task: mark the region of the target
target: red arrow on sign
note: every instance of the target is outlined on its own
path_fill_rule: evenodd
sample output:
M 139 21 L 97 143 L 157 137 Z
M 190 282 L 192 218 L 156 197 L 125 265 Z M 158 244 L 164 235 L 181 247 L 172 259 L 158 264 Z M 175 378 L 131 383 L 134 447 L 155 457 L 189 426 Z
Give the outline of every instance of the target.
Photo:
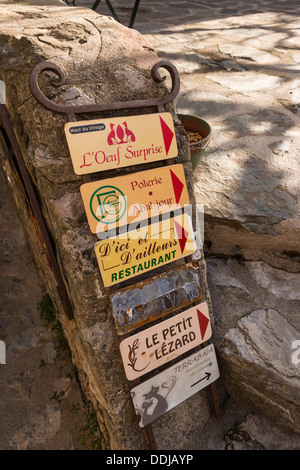
M 197 310 L 198 320 L 200 328 L 201 335 L 203 340 L 204 337 L 207 329 L 207 327 L 209 323 L 209 319 L 203 314 L 202 313 L 198 308 Z
M 171 169 L 170 172 L 173 186 L 176 203 L 178 204 L 181 196 L 184 185 L 181 181 Z
M 183 255 L 184 250 L 189 234 L 189 232 L 183 228 L 180 224 L 175 221 L 174 220 L 176 229 L 178 240 L 179 240 L 180 248 Z
M 164 142 L 167 156 L 169 151 L 171 145 L 172 139 L 173 141 L 174 134 L 172 131 L 161 117 L 160 115 L 160 123 L 161 125 Z

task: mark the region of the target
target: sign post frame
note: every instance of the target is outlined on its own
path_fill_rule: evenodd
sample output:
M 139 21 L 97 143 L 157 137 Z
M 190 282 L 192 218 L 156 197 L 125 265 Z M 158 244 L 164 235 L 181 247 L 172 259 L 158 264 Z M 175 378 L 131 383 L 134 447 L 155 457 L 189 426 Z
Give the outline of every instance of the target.
M 159 84 L 165 81 L 166 76 L 162 77 L 159 73 L 160 68 L 166 69 L 170 75 L 172 84 L 170 93 L 158 98 L 121 102 L 97 104 L 81 105 L 74 106 L 70 105 L 61 105 L 51 101 L 44 95 L 39 86 L 38 81 L 39 75 L 43 72 L 49 71 L 54 73 L 58 77 L 58 81 L 50 83 L 54 87 L 58 87 L 63 85 L 65 81 L 65 76 L 63 70 L 56 64 L 52 62 L 46 61 L 41 62 L 35 65 L 31 72 L 29 82 L 29 87 L 33 96 L 45 108 L 55 113 L 66 115 L 69 122 L 76 122 L 76 114 L 98 113 L 104 111 L 119 111 L 125 109 L 135 109 L 149 107 L 156 107 L 158 112 L 164 112 L 164 105 L 172 102 L 177 97 L 180 87 L 180 80 L 178 72 L 175 66 L 170 61 L 162 59 L 155 64 L 151 70 L 151 76 L 154 82 Z M 150 449 L 156 450 L 157 446 L 151 425 L 149 424 L 145 429 L 147 439 Z M 91 175 L 83 175 L 82 179 L 84 183 L 92 182 Z M 118 284 L 116 284 L 108 289 L 112 292 L 117 289 Z M 173 163 L 173 159 L 168 159 L 164 161 L 167 165 Z
M 180 80 L 178 72 L 175 66 L 169 61 L 164 59 L 159 61 L 152 67 L 151 76 L 154 82 L 159 84 L 165 81 L 166 76 L 162 77 L 159 73 L 160 68 L 166 69 L 169 73 L 171 78 L 171 91 L 167 94 L 159 98 L 154 98 L 146 100 L 140 100 L 110 103 L 81 105 L 64 105 L 58 104 L 48 99 L 41 90 L 38 83 L 38 79 L 41 73 L 48 71 L 53 72 L 59 80 L 50 84 L 54 87 L 61 87 L 65 82 L 65 76 L 63 71 L 57 64 L 48 61 L 44 61 L 37 64 L 32 70 L 29 81 L 29 86 L 32 94 L 41 105 L 52 112 L 62 114 L 67 116 L 68 122 L 77 122 L 76 114 L 81 114 L 98 113 L 104 111 L 115 111 L 153 107 L 157 107 L 157 112 L 162 113 L 166 104 L 173 102 L 179 93 L 180 85 Z M 144 428 L 150 449 L 157 450 L 157 446 L 151 424 L 149 424 Z M 213 382 L 209 388 L 212 400 L 214 413 L 215 417 L 220 417 L 218 400 Z M 90 174 L 85 174 L 81 176 L 84 183 L 88 183 L 92 181 Z M 109 291 L 112 292 L 117 291 L 119 283 L 108 287 Z M 164 160 L 164 165 L 170 165 L 174 163 L 174 158 Z M 182 259 L 187 263 L 192 263 L 192 256 L 191 255 Z M 204 348 L 208 342 L 202 345 Z M 200 266 L 198 262 L 199 271 Z M 137 379 L 139 383 L 140 378 Z

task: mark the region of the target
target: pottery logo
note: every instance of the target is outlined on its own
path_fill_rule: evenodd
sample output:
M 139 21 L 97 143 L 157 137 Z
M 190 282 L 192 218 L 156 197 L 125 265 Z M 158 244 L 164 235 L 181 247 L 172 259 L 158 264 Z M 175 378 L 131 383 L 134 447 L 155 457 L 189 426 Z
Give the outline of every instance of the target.
M 126 210 L 127 204 L 126 197 L 121 190 L 116 187 L 112 186 L 102 186 L 95 191 L 92 195 L 90 201 L 90 209 L 92 214 L 97 221 L 106 224 L 112 224 L 120 220 L 123 216 Z
M 121 125 L 117 125 L 113 123 L 110 123 L 110 131 L 108 135 L 107 140 L 108 145 L 117 145 L 126 143 L 135 142 L 135 136 L 133 132 L 128 128 L 127 123 L 125 120 Z

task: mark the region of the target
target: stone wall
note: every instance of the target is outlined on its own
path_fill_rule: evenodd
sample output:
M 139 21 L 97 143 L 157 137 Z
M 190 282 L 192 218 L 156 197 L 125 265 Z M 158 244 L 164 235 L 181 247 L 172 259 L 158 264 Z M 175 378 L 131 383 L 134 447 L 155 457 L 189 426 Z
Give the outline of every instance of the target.
M 209 39 L 204 38 L 203 52 L 211 59 L 209 73 L 199 74 L 198 89 L 185 94 L 179 98 L 177 109 L 182 112 L 189 110 L 192 114 L 195 110 L 203 118 L 208 120 L 213 129 L 212 140 L 195 172 L 195 189 L 197 202 L 205 204 L 205 253 L 210 291 L 216 320 L 214 332 L 220 355 L 224 380 L 230 393 L 237 393 L 257 404 L 267 414 L 299 433 L 299 386 L 300 366 L 296 354 L 300 336 L 300 273 L 299 152 L 300 137 L 299 128 L 299 81 L 297 77 L 298 63 L 293 63 L 299 42 L 299 31 L 291 30 L 297 13 L 288 15 L 283 19 L 274 7 L 273 13 L 242 14 L 202 24 L 203 29 L 209 31 Z M 230 66 L 225 74 L 220 68 L 230 58 Z M 281 43 L 282 33 L 285 39 Z
M 119 340 L 110 309 L 107 290 L 103 287 L 93 248 L 97 238 L 90 233 L 79 191 L 82 179 L 74 174 L 64 133 L 65 116 L 52 113 L 36 102 L 28 86 L 30 74 L 34 65 L 45 60 L 54 62 L 64 70 L 66 77 L 64 85 L 56 89 L 50 86 L 51 74 L 45 73 L 40 81 L 41 88 L 46 96 L 54 102 L 73 105 L 137 100 L 161 96 L 166 93 L 165 85 L 156 85 L 150 77 L 151 66 L 158 61 L 157 55 L 139 33 L 121 26 L 112 19 L 82 8 L 69 8 L 62 2 L 53 0 L 52 2 L 0 2 L 1 25 L 0 40 L 0 80 L 5 83 L 7 108 L 29 173 L 35 188 L 43 215 L 53 243 L 60 268 L 74 310 L 74 319 L 68 320 L 64 312 L 58 295 L 56 282 L 26 209 L 8 163 L 2 158 L 3 165 L 10 180 L 21 218 L 27 232 L 29 245 L 45 288 L 51 295 L 71 348 L 73 359 L 83 387 L 95 406 L 104 437 L 104 446 L 109 449 L 147 449 L 149 444 L 144 433 L 139 426 L 130 398 L 130 385 L 125 376 L 119 350 Z M 207 390 L 204 390 L 153 422 L 153 431 L 159 449 L 190 449 L 194 437 L 211 415 Z M 179 156 L 176 162 L 184 165 L 191 200 L 194 204 L 193 181 L 186 135 L 170 104 L 167 108 L 174 116 Z M 209 301 L 204 259 L 200 259 L 201 266 L 203 299 Z M 112 112 L 103 117 L 113 116 Z M 155 108 L 146 111 L 156 112 Z
M 213 304 L 213 340 L 217 348 L 221 371 L 222 383 L 238 404 L 238 394 L 256 404 L 266 414 L 299 433 L 299 346 L 300 334 L 299 311 L 299 157 L 299 114 L 293 106 L 299 84 L 289 67 L 268 69 L 263 76 L 253 71 L 246 59 L 235 58 L 239 51 L 221 47 L 215 60 L 204 58 L 215 67 L 228 54 L 234 55 L 230 66 L 242 73 L 221 76 L 219 68 L 212 70 L 211 81 L 197 73 L 198 87 L 204 87 L 200 93 L 192 92 L 187 104 L 184 97 L 178 101 L 177 111 L 188 113 L 197 102 L 197 113 L 209 121 L 213 129 L 213 138 L 194 174 L 191 170 L 186 138 L 171 106 L 166 107 L 174 116 L 180 163 L 184 163 L 190 197 L 205 206 L 205 261 L 201 259 L 202 287 L 205 299 Z M 56 282 L 45 255 L 41 254 L 41 244 L 16 185 L 9 164 L 2 159 L 28 238 L 29 244 L 45 289 L 51 293 L 68 339 L 84 390 L 89 394 L 98 413 L 107 449 L 148 449 L 148 441 L 138 425 L 130 397 L 130 386 L 125 377 L 118 348 L 119 342 L 105 289 L 102 284 L 93 249 L 95 240 L 88 227 L 79 191 L 82 179 L 74 174 L 63 130 L 66 117 L 47 111 L 34 100 L 28 86 L 29 74 L 36 63 L 48 59 L 60 65 L 67 75 L 65 85 L 57 90 L 50 86 L 51 74 L 44 74 L 41 83 L 42 90 L 51 100 L 63 104 L 87 104 L 148 98 L 164 95 L 166 87 L 154 84 L 150 77 L 151 66 L 158 60 L 156 53 L 141 35 L 91 11 L 80 8 L 70 8 L 58 1 L 0 1 L 1 19 L 0 46 L 0 102 L 6 90 L 6 104 L 28 169 L 35 186 L 47 225 L 52 237 L 63 277 L 74 306 L 74 320 L 67 320 L 58 296 Z M 159 449 L 188 449 L 211 415 L 207 390 L 178 405 L 153 423 L 153 430 Z M 235 42 L 248 33 L 248 28 L 234 29 Z

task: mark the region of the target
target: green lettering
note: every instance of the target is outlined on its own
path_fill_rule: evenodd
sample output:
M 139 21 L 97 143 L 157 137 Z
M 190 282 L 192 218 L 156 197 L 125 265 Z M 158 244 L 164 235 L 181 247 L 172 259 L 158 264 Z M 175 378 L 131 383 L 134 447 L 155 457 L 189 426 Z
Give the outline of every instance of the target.
M 140 263 L 138 266 L 137 272 L 142 271 L 143 271 L 143 265 Z
M 135 274 L 136 269 L 136 265 L 132 266 L 133 275 L 134 274 Z
M 125 276 L 127 277 L 130 276 L 130 268 L 126 268 L 125 272 Z

